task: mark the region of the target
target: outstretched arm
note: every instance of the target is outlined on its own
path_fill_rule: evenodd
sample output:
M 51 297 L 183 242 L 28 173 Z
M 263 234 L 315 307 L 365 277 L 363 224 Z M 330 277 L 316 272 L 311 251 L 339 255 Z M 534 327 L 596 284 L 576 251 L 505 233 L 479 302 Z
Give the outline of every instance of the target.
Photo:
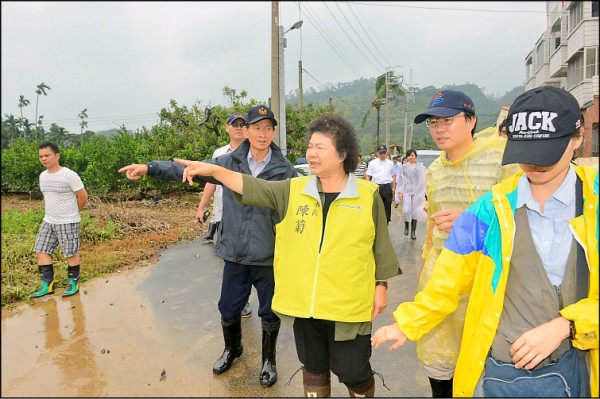
M 192 185 L 194 176 L 211 176 L 233 191 L 241 195 L 243 194 L 243 179 L 241 173 L 232 171 L 217 165 L 196 161 L 185 160 L 176 158 L 175 157 L 174 162 L 185 166 L 182 182 L 187 182 Z
M 390 344 L 389 350 L 394 350 L 405 344 L 407 340 L 407 338 L 398 327 L 396 323 L 381 327 L 374 333 L 371 339 L 372 346 L 378 349 L 384 342 L 391 341 L 395 341 L 391 346 Z
M 148 174 L 148 168 L 146 164 L 133 164 L 126 166 L 119 169 L 118 173 L 126 172 L 126 177 L 130 180 L 138 180 L 142 176 Z

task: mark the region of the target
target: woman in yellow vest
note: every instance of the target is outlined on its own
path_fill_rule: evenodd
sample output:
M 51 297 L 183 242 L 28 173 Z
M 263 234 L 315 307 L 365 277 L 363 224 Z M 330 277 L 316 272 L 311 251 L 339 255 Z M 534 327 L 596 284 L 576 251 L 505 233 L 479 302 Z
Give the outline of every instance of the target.
M 193 185 L 193 175 L 209 176 L 237 193 L 236 200 L 246 205 L 262 206 L 277 209 L 282 220 L 276 227 L 276 237 L 274 266 L 275 286 L 272 308 L 282 320 L 293 326 L 298 357 L 303 366 L 304 396 L 329 396 L 331 391 L 330 372 L 334 373 L 347 387 L 351 397 L 372 397 L 374 393 L 374 379 L 370 363 L 372 322 L 387 306 L 387 279 L 401 273 L 389 236 L 385 211 L 376 184 L 354 177 L 357 164 L 358 146 L 354 127 L 340 115 L 329 114 L 315 118 L 308 127 L 308 147 L 306 155 L 312 174 L 277 182 L 263 181 L 207 163 L 183 160 L 174 161 L 186 165 L 183 178 Z

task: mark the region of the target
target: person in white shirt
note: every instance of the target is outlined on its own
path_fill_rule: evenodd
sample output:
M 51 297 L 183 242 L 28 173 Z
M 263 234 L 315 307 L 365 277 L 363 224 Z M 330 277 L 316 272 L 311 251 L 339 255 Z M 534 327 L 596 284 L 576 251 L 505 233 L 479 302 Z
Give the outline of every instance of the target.
M 78 254 L 80 243 L 79 237 L 81 217 L 80 213 L 85 206 L 88 196 L 81 179 L 77 173 L 59 164 L 60 155 L 58 145 L 53 142 L 45 141 L 38 146 L 38 155 L 40 163 L 47 169 L 39 175 L 40 190 L 44 196 L 45 214 L 37 235 L 34 248 L 37 257 L 38 269 L 42 278 L 41 288 L 29 297 L 36 298 L 54 293 L 54 275 L 52 254 L 59 245 L 63 254 L 67 258 L 68 274 L 68 285 L 61 296 L 66 297 L 71 296 L 77 293 L 79 289 L 80 267 L 80 258 Z
M 365 175 L 365 179 L 373 182 L 379 185 L 379 192 L 384 204 L 388 225 L 391 220 L 391 207 L 393 196 L 393 186 L 395 183 L 396 178 L 394 164 L 388 157 L 387 152 L 387 147 L 384 145 L 379 145 L 377 149 L 378 157 L 377 159 L 372 159 L 368 164 L 367 170 Z

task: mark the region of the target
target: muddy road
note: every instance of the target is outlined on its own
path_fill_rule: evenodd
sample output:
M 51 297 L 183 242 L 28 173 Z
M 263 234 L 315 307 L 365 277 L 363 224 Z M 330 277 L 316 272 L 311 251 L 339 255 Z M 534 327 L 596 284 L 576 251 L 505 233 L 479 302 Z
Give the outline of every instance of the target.
M 250 299 L 254 315 L 242 321 L 244 354 L 236 360 L 229 371 L 221 375 L 212 375 L 212 365 L 222 352 L 223 341 L 217 304 L 221 285 L 222 260 L 214 256 L 214 246 L 199 240 L 168 249 L 162 252 L 158 263 L 88 281 L 81 285 L 79 295 L 62 299 L 60 290 L 31 304 L 23 303 L 10 310 L 2 309 L 1 345 L 2 353 L 1 396 L 74 396 L 78 397 L 115 396 L 172 397 L 191 396 L 214 397 L 302 397 L 302 373 L 293 374 L 299 369 L 291 328 L 282 324 L 277 347 L 278 382 L 271 388 L 261 387 L 258 380 L 261 363 L 261 325 L 256 313 L 258 303 L 254 289 Z M 383 375 L 387 390 L 377 376 L 375 397 L 417 397 L 430 396 L 429 384 L 416 358 L 415 345 L 410 342 L 398 351 L 389 351 L 385 348 L 375 349 L 371 360 L 373 369 Z M 415 292 L 425 225 L 419 225 L 416 241 L 403 235 L 400 209 L 394 209 L 389 229 L 404 273 L 389 281 L 388 308 L 375 322 L 375 328 L 392 322 L 391 313 L 400 302 L 413 299 Z M 332 396 L 348 397 L 347 389 L 332 375 Z

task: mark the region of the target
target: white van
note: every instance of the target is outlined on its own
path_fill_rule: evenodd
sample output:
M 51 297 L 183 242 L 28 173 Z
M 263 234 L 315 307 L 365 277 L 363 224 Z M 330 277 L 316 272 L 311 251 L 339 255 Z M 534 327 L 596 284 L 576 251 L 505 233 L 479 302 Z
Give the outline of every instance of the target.
M 419 149 L 415 150 L 417 154 L 417 157 L 416 162 L 418 163 L 422 163 L 426 168 L 436 159 L 440 156 L 441 152 L 440 150 L 417 150 Z

